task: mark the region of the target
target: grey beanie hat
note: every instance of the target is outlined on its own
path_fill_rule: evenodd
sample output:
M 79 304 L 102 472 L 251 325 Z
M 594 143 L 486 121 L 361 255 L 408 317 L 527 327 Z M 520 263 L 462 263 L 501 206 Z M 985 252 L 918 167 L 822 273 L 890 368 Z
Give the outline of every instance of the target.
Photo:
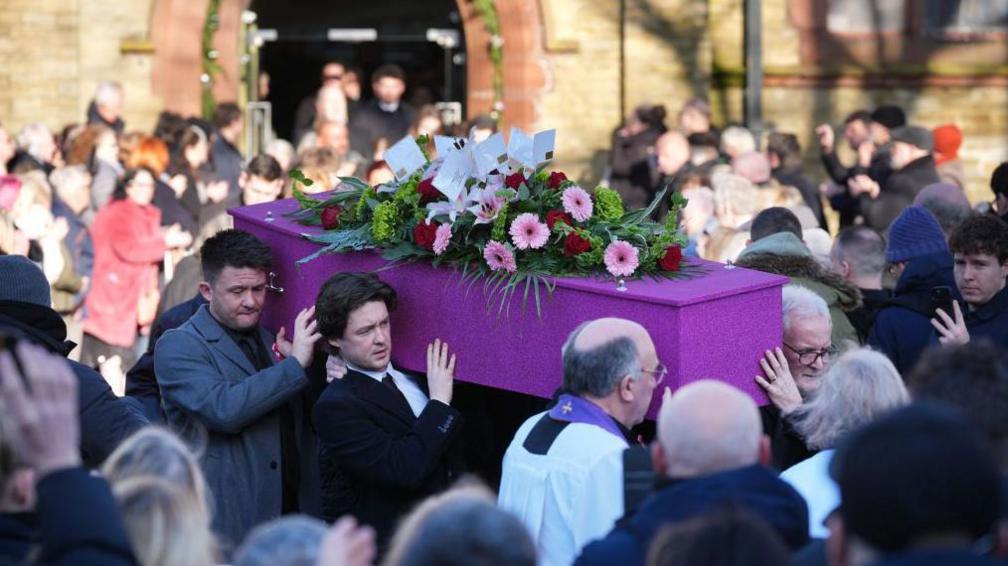
M 0 301 L 7 301 L 28 303 L 46 307 L 51 307 L 50 285 L 41 269 L 26 257 L 18 255 L 0 255 Z

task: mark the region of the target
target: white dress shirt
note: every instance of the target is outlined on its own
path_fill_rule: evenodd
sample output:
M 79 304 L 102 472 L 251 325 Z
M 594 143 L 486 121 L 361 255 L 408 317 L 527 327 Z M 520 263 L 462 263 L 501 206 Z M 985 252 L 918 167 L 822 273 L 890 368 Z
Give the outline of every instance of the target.
M 429 400 L 427 396 L 414 381 L 397 369 L 396 370 L 390 362 L 386 369 L 381 371 L 367 370 L 358 367 L 348 362 L 346 364 L 347 368 L 370 377 L 380 382 L 386 374 L 391 376 L 395 384 L 405 397 L 414 415 L 417 416 L 422 412 Z

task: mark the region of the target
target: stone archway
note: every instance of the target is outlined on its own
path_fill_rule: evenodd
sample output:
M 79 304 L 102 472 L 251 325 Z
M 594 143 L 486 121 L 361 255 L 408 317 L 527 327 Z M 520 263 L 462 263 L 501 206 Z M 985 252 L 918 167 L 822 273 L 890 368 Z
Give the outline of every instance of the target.
M 544 39 L 543 18 L 539 1 L 517 0 L 495 0 L 498 14 L 503 42 L 503 110 L 501 127 L 502 131 L 514 126 L 528 130 L 533 129 L 539 120 L 541 96 L 547 82 L 543 43 Z M 491 110 L 493 103 L 493 69 L 487 47 L 490 38 L 481 19 L 469 0 L 458 0 L 459 11 L 462 16 L 467 46 L 467 109 L 470 117 Z
M 153 0 L 151 38 L 154 49 L 152 65 L 152 91 L 164 101 L 165 109 L 188 115 L 199 114 L 201 91 L 199 78 L 202 73 L 201 34 L 209 0 Z M 503 98 L 502 131 L 514 126 L 532 130 L 538 121 L 541 96 L 547 82 L 543 43 L 543 18 L 539 0 L 495 0 L 503 39 Z M 490 37 L 470 0 L 457 0 L 465 35 L 467 59 L 467 112 L 470 117 L 491 110 L 493 103 L 493 70 L 487 48 Z M 214 40 L 222 70 L 213 87 L 216 100 L 236 100 L 240 87 L 238 33 L 242 11 L 250 4 L 249 0 L 220 0 L 220 26 Z

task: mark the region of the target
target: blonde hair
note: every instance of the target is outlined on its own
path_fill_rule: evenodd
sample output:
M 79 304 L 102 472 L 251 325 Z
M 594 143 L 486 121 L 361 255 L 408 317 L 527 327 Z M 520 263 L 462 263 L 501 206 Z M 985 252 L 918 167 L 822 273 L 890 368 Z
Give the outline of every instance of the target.
M 217 562 L 217 547 L 210 529 L 209 519 L 204 508 L 200 505 L 179 485 L 159 477 L 142 475 L 127 478 L 113 485 L 113 490 L 136 557 L 141 566 L 209 566 Z
M 175 434 L 165 429 L 153 425 L 141 429 L 129 437 L 117 447 L 102 465 L 101 470 L 104 477 L 113 485 L 135 477 L 155 476 L 172 483 L 185 491 L 209 515 L 211 511 L 209 507 L 208 489 L 196 454 Z

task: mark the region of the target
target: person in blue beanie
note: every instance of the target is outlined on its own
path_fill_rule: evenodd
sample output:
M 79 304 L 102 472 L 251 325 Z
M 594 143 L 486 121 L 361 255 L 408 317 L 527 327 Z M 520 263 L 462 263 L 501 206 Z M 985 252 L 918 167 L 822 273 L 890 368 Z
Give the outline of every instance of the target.
M 932 305 L 932 296 L 935 288 L 946 287 L 953 299 L 960 300 L 953 274 L 953 260 L 939 223 L 927 209 L 914 205 L 906 208 L 890 225 L 886 257 L 897 280 L 893 298 L 880 308 L 868 337 L 868 345 L 886 354 L 902 375 L 912 368 L 924 350 L 938 339 L 930 320 L 935 315 Z

